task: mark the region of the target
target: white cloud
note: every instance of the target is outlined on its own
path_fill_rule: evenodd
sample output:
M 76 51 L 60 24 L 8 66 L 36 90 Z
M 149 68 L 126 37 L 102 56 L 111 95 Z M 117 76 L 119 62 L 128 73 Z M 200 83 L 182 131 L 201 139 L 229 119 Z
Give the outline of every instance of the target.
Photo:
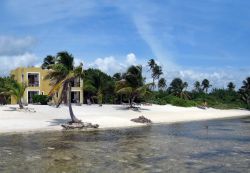
M 0 75 L 9 75 L 10 71 L 18 67 L 34 66 L 38 61 L 38 57 L 36 55 L 29 53 L 25 53 L 21 55 L 2 56 L 0 56 L 0 62 L 1 60 L 0 69 Z
M 97 68 L 111 75 L 112 75 L 117 72 L 125 72 L 130 65 L 136 65 L 137 63 L 136 55 L 134 53 L 130 53 L 126 55 L 126 58 L 119 58 L 119 59 L 113 56 L 106 57 L 102 58 L 98 58 L 92 63 L 87 64 L 87 67 Z M 124 61 L 120 61 L 120 59 L 124 59 Z
M 193 85 L 195 81 L 199 81 L 201 82 L 205 78 L 209 80 L 212 85 L 212 88 L 216 87 L 221 88 L 226 88 L 228 83 L 230 82 L 234 82 L 235 83 L 237 88 L 238 88 L 242 85 L 242 81 L 248 76 L 250 76 L 250 67 L 244 69 L 240 69 L 228 67 L 229 68 L 218 69 L 210 68 L 204 69 L 198 68 L 177 70 L 171 71 L 167 71 L 165 75 L 169 84 L 173 80 L 171 79 L 178 77 L 189 83 L 189 90 L 193 89 Z
M 135 65 L 136 63 L 136 57 L 134 53 L 129 53 L 127 56 L 127 57 L 126 61 L 128 65 Z
M 29 36 L 23 37 L 4 36 L 0 36 L 0 75 L 9 75 L 10 71 L 18 67 L 27 66 L 34 66 L 39 63 L 38 62 L 38 57 L 34 54 L 30 52 L 31 50 L 34 46 L 36 42 L 34 38 Z
M 21 38 L 18 38 L 10 36 L 0 36 L 0 56 L 3 55 L 15 55 L 22 54 L 29 50 L 33 47 L 36 42 L 36 40 L 32 37 L 29 36 Z
M 124 66 L 123 64 L 118 62 L 115 57 L 111 56 L 103 58 L 97 58 L 94 62 L 89 64 L 88 66 L 93 68 L 97 68 L 109 74 L 114 74 L 116 72 L 121 72 L 123 70 Z

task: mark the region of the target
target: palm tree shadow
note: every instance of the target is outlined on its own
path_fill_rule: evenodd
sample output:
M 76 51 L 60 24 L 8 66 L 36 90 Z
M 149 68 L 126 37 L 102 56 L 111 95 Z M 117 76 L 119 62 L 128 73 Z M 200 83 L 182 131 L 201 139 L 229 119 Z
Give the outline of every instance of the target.
M 119 110 L 126 111 L 131 110 L 137 112 L 145 111 L 149 111 L 150 109 L 143 108 L 139 107 L 132 107 L 132 108 L 128 106 L 117 106 L 113 108 L 117 109 L 115 110 Z
M 46 121 L 50 123 L 49 126 L 56 126 L 67 123 L 72 120 L 69 119 L 53 119 L 50 121 Z
M 9 109 L 2 110 L 5 111 L 17 111 L 18 108 L 16 107 L 8 107 Z

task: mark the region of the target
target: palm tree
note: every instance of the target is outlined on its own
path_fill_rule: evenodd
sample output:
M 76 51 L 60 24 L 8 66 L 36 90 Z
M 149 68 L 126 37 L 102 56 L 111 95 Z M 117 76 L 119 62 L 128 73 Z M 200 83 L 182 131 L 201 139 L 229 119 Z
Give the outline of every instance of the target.
M 70 54 L 66 51 L 61 51 L 63 52 L 58 52 L 56 56 L 56 63 L 61 64 L 62 64 L 69 70 L 70 70 L 74 69 L 74 58 L 72 54 Z
M 180 78 L 175 78 L 170 84 L 169 90 L 171 94 L 175 95 L 176 96 L 181 98 L 188 99 L 189 97 L 189 95 L 187 94 L 185 90 L 188 86 L 188 83 L 187 82 L 183 82 Z
M 82 64 L 81 63 L 78 67 L 74 67 L 74 57 L 70 54 L 67 52 L 59 52 L 57 55 L 56 63 L 55 64 L 51 66 L 51 70 L 45 78 L 50 79 L 52 87 L 52 89 L 49 94 L 49 95 L 53 95 L 57 92 L 61 92 L 59 95 L 61 99 L 67 97 L 67 102 L 71 119 L 71 123 L 80 123 L 81 121 L 74 115 L 71 103 L 71 86 L 74 79 L 79 78 L 83 78 L 84 75 L 82 66 L 84 65 Z
M 240 89 L 239 92 L 243 101 L 247 104 L 248 108 L 250 108 L 250 77 L 247 77 L 246 80 L 243 81 L 243 85 Z
M 14 80 L 10 80 L 8 81 L 4 84 L 3 88 L 1 88 L 0 92 L 1 92 L 0 94 L 3 95 L 7 95 L 15 97 L 15 99 L 16 99 L 20 109 L 23 109 L 24 107 L 22 101 L 23 96 L 25 91 L 27 87 L 28 86 L 24 83 L 18 83 L 18 82 Z
M 201 85 L 199 81 L 197 81 L 194 83 L 194 87 L 196 92 L 200 92 L 201 90 Z
M 209 88 L 213 85 L 210 85 L 210 83 L 208 79 L 204 79 L 202 82 L 202 90 L 206 92 L 207 93 Z
M 235 85 L 233 82 L 229 82 L 227 86 L 228 90 L 230 91 L 234 91 L 236 86 Z
M 97 70 L 98 71 L 94 71 L 93 75 L 87 80 L 86 91 L 89 91 L 94 93 L 96 95 L 91 98 L 96 98 L 99 105 L 102 105 L 103 99 L 103 90 L 105 83 L 104 78 L 102 78 L 101 73 L 101 71 Z
M 153 67 L 152 79 L 153 77 L 153 82 L 154 84 L 155 80 L 159 79 L 160 77 L 163 73 L 162 71 L 162 67 L 156 64 L 154 68 Z
M 144 84 L 144 79 L 142 76 L 142 67 L 140 66 L 133 66 L 129 67 L 126 73 L 125 78 L 121 80 L 116 82 L 115 90 L 117 94 L 123 94 L 127 96 L 129 101 L 130 107 L 133 107 L 134 100 L 139 97 L 145 96 L 148 92 L 148 89 L 151 84 Z
M 160 90 L 164 90 L 166 88 L 167 84 L 166 83 L 166 79 L 164 78 L 160 78 L 162 79 L 159 79 L 158 83 L 158 87 Z
M 56 63 L 55 62 L 56 58 L 53 56 L 49 55 L 45 57 L 43 63 L 41 67 L 43 69 L 51 69 L 51 66 Z
M 148 65 L 151 72 L 151 76 L 153 80 L 153 90 L 155 87 L 155 80 L 161 78 L 159 77 L 163 74 L 162 69 L 162 67 L 158 65 L 157 64 L 154 59 L 150 59 L 148 62 Z
M 156 63 L 154 59 L 150 59 L 148 62 L 148 65 L 151 71 L 153 71 L 151 70 L 155 67 Z

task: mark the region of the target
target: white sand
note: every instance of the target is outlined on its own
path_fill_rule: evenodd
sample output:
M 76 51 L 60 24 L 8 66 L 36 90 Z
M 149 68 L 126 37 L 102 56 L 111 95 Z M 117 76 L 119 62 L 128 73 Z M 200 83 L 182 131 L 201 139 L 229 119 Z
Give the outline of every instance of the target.
M 193 107 L 189 108 L 177 107 L 169 105 L 163 106 L 156 105 L 150 106 L 142 106 L 140 111 L 127 110 L 124 106 L 118 105 L 103 105 L 101 108 L 97 105 L 92 105 L 90 106 L 85 105 L 81 106 L 73 106 L 73 109 L 76 116 L 83 121 L 98 124 L 100 125 L 100 129 L 109 128 L 130 127 L 139 126 L 142 124 L 131 122 L 130 120 L 139 116 L 143 115 L 147 118 L 151 119 L 155 123 L 169 123 L 202 120 L 234 117 L 245 116 L 250 115 L 250 111 L 242 110 L 219 110 L 210 108 L 205 110 Z M 50 106 L 33 105 L 29 105 L 29 108 L 35 109 L 36 113 L 28 112 L 21 112 L 12 109 L 18 107 L 17 105 L 7 105 L 5 106 L 0 106 L 0 133 L 13 132 L 45 131 L 48 130 L 60 130 L 63 128 L 59 125 L 69 120 L 68 107 L 64 106 L 57 108 Z

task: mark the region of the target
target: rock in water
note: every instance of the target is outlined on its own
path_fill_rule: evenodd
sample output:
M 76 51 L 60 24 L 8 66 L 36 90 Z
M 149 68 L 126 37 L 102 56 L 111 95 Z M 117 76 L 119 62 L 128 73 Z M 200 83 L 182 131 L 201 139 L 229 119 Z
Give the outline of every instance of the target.
M 97 128 L 100 126 L 97 124 L 88 123 L 84 122 L 79 122 L 81 123 L 72 123 L 62 124 L 61 126 L 66 130 L 72 129 L 76 129 L 91 128 Z
M 143 116 L 139 116 L 138 118 L 132 119 L 130 120 L 137 123 L 145 123 L 150 124 L 153 122 L 151 120 L 146 118 Z

